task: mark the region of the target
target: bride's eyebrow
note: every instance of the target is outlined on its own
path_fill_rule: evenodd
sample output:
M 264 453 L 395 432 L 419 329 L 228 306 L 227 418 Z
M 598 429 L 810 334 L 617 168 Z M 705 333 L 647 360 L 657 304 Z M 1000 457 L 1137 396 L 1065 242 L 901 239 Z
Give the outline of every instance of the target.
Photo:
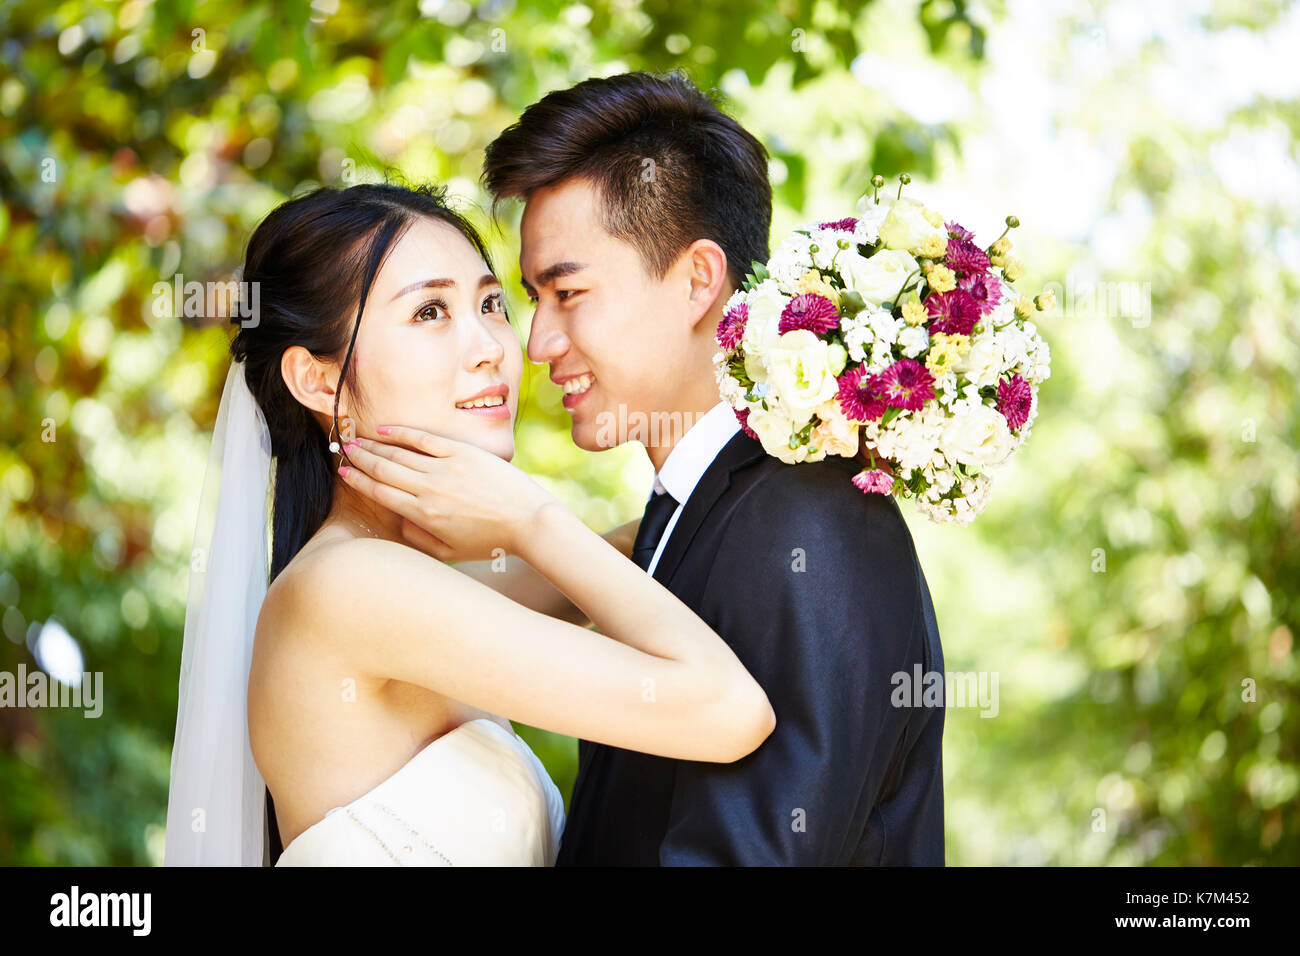
M 456 280 L 449 278 L 429 278 L 407 286 L 397 292 L 389 301 L 394 301 L 403 296 L 427 288 L 453 288 L 457 286 Z M 479 289 L 491 284 L 499 284 L 497 277 L 488 272 L 480 277 L 477 284 Z
M 416 291 L 426 288 L 446 288 L 453 287 L 457 284 L 453 279 L 447 278 L 429 278 L 409 285 L 400 290 L 394 295 L 390 301 L 394 301 L 401 297 Z

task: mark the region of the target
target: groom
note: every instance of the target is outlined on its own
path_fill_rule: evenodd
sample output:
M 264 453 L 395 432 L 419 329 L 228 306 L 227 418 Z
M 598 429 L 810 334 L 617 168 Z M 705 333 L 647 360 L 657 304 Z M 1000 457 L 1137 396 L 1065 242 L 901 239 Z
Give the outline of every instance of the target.
M 944 669 L 932 601 L 908 530 L 892 497 L 860 493 L 849 480 L 861 466 L 841 457 L 790 467 L 767 455 L 719 398 L 712 362 L 722 308 L 754 260 L 767 260 L 771 209 L 766 152 L 757 140 L 684 78 L 634 73 L 590 80 L 543 97 L 487 148 L 483 180 L 496 199 L 524 199 L 520 262 L 525 287 L 536 305 L 527 351 L 562 387 L 576 445 L 593 451 L 636 438 L 644 442 L 657 475 L 634 546 L 633 558 L 720 634 L 766 691 L 777 716 L 776 730 L 755 752 L 733 764 L 666 759 L 581 741 L 579 770 L 558 860 L 560 865 L 810 865 L 943 864 L 942 704 L 895 706 L 897 682 Z

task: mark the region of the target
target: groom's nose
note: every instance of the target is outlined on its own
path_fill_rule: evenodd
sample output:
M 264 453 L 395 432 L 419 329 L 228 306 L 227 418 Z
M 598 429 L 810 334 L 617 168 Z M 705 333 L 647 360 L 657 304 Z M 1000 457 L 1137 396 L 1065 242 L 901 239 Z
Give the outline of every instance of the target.
M 550 310 L 543 305 L 539 305 L 534 314 L 530 328 L 527 346 L 529 360 L 536 364 L 554 363 L 569 350 L 570 342 L 560 323 Z

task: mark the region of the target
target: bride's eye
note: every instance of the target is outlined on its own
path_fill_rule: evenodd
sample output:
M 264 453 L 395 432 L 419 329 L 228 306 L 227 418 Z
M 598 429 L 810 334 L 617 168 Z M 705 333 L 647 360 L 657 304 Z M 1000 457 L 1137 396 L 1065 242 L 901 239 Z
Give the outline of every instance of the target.
M 501 292 L 495 292 L 485 298 L 482 304 L 482 312 L 487 313 L 499 313 L 504 312 L 504 307 L 503 296 Z
M 422 304 L 413 317 L 415 322 L 420 323 L 447 316 L 449 314 L 448 309 L 445 303 L 439 300 L 435 300 Z

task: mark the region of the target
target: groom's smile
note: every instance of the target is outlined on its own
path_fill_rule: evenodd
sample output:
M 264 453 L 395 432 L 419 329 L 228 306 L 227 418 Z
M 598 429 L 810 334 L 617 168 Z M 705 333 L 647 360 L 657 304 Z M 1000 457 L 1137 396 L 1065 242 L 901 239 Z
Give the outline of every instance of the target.
M 594 377 L 590 372 L 564 376 L 551 375 L 552 380 L 562 388 L 563 394 L 562 402 L 565 408 L 572 414 L 585 396 L 589 393 L 595 381 Z

